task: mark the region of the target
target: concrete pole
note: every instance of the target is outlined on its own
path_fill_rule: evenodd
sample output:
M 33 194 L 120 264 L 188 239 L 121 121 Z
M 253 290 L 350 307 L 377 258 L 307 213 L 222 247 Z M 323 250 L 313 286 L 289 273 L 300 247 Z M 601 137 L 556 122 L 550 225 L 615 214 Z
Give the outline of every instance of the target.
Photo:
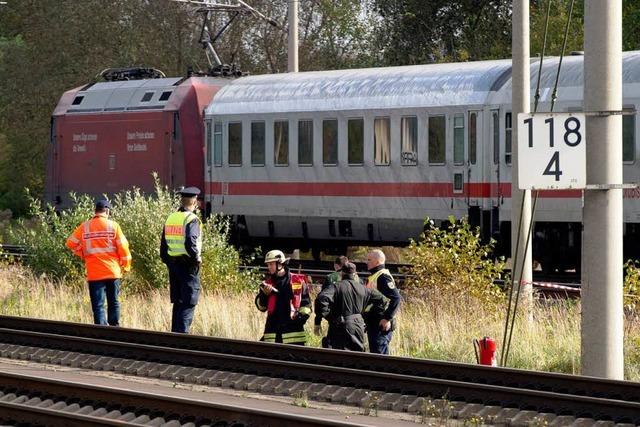
M 624 379 L 623 340 L 623 196 L 622 189 L 586 190 L 584 198 L 584 219 L 582 271 L 582 315 L 581 338 L 582 374 L 613 379 Z M 622 109 L 622 0 L 585 0 L 584 110 L 588 112 L 605 111 L 618 111 Z M 622 184 L 622 118 L 619 114 L 586 117 L 587 152 L 586 157 L 587 184 Z
M 522 307 L 526 310 L 530 310 L 532 302 L 532 239 L 527 239 L 531 218 L 531 192 L 519 190 L 518 167 L 518 161 L 517 126 L 513 125 L 512 154 L 511 219 L 511 259 L 518 264 L 512 266 L 512 284 L 516 286 L 521 274 L 523 283 L 521 288 Z M 530 101 L 530 69 L 529 0 L 514 0 L 513 4 L 512 39 L 512 113 L 513 123 L 517 123 L 518 113 L 527 113 L 531 112 Z M 518 231 L 520 222 L 521 224 L 519 236 Z
M 298 8 L 299 0 L 289 0 L 288 9 L 288 20 L 289 24 L 288 41 L 288 72 L 298 72 Z

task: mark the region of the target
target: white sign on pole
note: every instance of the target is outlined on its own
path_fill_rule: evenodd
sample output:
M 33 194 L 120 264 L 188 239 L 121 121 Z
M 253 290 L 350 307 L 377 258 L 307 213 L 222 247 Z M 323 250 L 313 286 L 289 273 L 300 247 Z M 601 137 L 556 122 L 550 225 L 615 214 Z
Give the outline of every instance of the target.
M 583 189 L 586 185 L 586 154 L 585 113 L 519 113 L 518 118 L 518 176 L 520 189 L 552 190 L 565 189 Z

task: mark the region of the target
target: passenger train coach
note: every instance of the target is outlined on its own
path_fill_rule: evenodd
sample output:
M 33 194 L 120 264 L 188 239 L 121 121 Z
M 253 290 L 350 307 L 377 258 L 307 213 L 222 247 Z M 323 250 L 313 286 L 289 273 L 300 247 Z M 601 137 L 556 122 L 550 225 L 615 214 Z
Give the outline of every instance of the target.
M 509 253 L 511 210 L 512 127 L 515 122 L 511 112 L 511 60 L 492 61 L 266 75 L 241 78 L 221 88 L 205 111 L 206 147 L 205 180 L 205 202 L 210 210 L 232 215 L 239 236 L 252 242 L 289 247 L 338 248 L 358 244 L 374 245 L 404 243 L 419 236 L 426 216 L 440 223 L 450 216 L 468 216 L 471 223 L 480 226 L 484 237 L 500 238 L 499 252 Z M 539 194 L 534 241 L 534 256 L 545 270 L 579 267 L 581 240 L 582 195 L 581 191 L 544 191 Z M 563 60 L 555 111 L 583 111 L 583 56 L 570 56 Z M 636 114 L 623 115 L 624 183 L 639 182 Z M 623 54 L 624 108 L 635 112 L 640 98 L 640 51 Z M 625 242 L 637 240 L 640 228 L 640 193 L 632 190 L 624 193 Z M 559 58 L 545 59 L 541 77 L 540 112 L 548 111 Z M 531 62 L 532 93 L 537 79 L 539 61 Z M 625 244 L 626 256 L 637 256 L 637 248 Z

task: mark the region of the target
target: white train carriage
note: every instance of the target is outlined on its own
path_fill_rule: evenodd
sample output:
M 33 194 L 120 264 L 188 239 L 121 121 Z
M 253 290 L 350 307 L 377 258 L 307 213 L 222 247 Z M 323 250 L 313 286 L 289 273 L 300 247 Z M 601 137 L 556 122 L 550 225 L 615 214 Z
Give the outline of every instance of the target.
M 510 220 L 512 119 L 511 110 L 511 60 L 253 76 L 239 79 L 220 90 L 204 113 L 207 132 L 205 176 L 206 200 L 209 209 L 232 215 L 241 235 L 255 243 L 293 247 L 339 247 L 354 244 L 404 243 L 419 236 L 426 216 L 439 221 L 467 215 L 472 223 L 480 226 L 485 237 L 502 235 L 501 252 L 508 253 Z M 537 251 L 547 248 L 539 242 L 550 241 L 557 247 L 559 237 L 580 251 L 581 192 L 542 193 L 536 218 Z M 564 58 L 556 111 L 582 110 L 582 56 Z M 640 52 L 625 53 L 625 108 L 635 110 L 640 80 Z M 638 171 L 635 164 L 635 115 L 625 115 L 625 182 L 638 182 Z M 548 110 L 558 58 L 545 60 L 542 78 L 542 96 L 539 111 Z M 640 222 L 637 203 L 625 203 L 625 221 Z M 537 79 L 537 61 L 532 62 L 532 89 Z M 569 250 L 564 256 L 575 264 L 576 254 Z

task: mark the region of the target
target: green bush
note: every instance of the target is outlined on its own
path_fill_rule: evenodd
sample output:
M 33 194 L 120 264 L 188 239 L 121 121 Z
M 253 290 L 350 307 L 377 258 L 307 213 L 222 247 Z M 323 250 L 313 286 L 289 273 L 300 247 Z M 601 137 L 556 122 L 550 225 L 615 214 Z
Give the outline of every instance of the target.
M 625 270 L 625 275 L 623 288 L 624 300 L 624 308 L 627 313 L 635 315 L 639 314 L 640 306 L 640 270 L 638 267 L 638 262 L 634 260 L 627 260 L 624 266 Z
M 88 218 L 93 209 L 93 204 L 91 199 L 87 197 L 78 197 L 72 193 L 73 208 L 57 213 L 53 207 L 49 205 L 43 207 L 39 200 L 33 197 L 27 192 L 29 219 L 20 219 L 9 231 L 9 237 L 12 243 L 25 246 L 28 254 L 24 261 L 36 274 L 46 276 L 56 280 L 63 280 L 69 284 L 78 285 L 82 283 L 85 276 L 83 262 L 65 247 L 66 240 L 80 223 Z
M 419 242 L 411 241 L 406 254 L 408 263 L 413 264 L 406 286 L 409 293 L 438 305 L 438 302 L 457 301 L 475 302 L 496 307 L 503 301 L 504 294 L 493 282 L 499 279 L 504 268 L 503 260 L 494 261 L 490 256 L 493 250 L 494 240 L 486 245 L 482 245 L 478 231 L 472 229 L 466 220 L 457 221 L 450 216 L 448 228 L 442 229 L 434 226 L 434 222 L 427 218 L 425 225 L 429 228 L 422 234 Z
M 115 195 L 112 201 L 111 217 L 119 223 L 129 243 L 132 256 L 132 271 L 123 279 L 123 288 L 129 292 L 138 293 L 157 288 L 168 286 L 168 275 L 166 266 L 160 261 L 159 250 L 162 230 L 166 217 L 179 206 L 179 196 L 160 186 L 157 180 L 154 194 L 146 195 L 136 188 Z M 30 197 L 30 219 L 19 221 L 17 226 L 10 231 L 13 242 L 26 246 L 29 256 L 25 262 L 35 273 L 75 284 L 84 282 L 84 267 L 82 262 L 65 247 L 65 241 L 77 226 L 93 216 L 93 201 L 89 197 L 72 195 L 73 207 L 58 213 L 49 205 L 43 207 L 37 199 Z M 226 217 L 214 216 L 203 225 L 203 263 L 201 271 L 203 288 L 211 290 L 240 290 L 256 281 L 252 274 L 238 271 L 242 260 L 237 250 L 228 243 L 229 222 Z

